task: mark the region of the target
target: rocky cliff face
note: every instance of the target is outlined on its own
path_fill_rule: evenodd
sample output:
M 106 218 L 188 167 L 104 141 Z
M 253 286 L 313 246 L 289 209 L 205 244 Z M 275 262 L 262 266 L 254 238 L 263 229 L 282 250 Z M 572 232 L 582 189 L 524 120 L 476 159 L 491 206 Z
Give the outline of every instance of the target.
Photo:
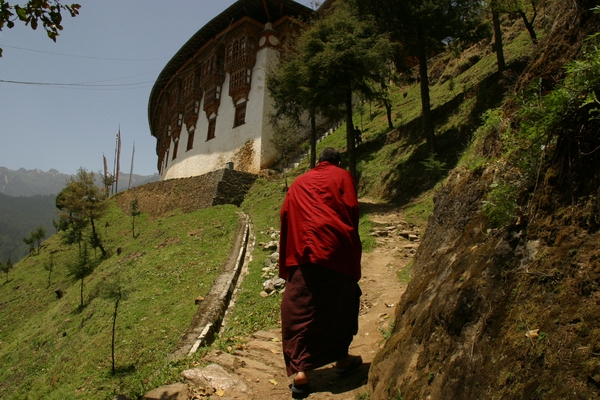
M 435 207 L 413 265 L 414 276 L 397 309 L 394 332 L 374 361 L 369 374 L 370 397 L 377 399 L 600 399 L 600 205 L 600 140 L 597 134 L 600 124 L 584 110 L 577 112 L 559 131 L 556 146 L 539 172 L 537 180 L 520 194 L 520 209 L 524 214 L 509 226 L 499 230 L 492 229 L 482 210 L 482 204 L 493 183 L 510 175 L 496 164 L 469 171 L 454 171 L 435 197 Z M 522 85 L 538 76 L 555 79 L 563 75 L 564 61 L 575 58 L 586 35 L 598 31 L 597 20 L 590 16 L 590 3 L 561 3 L 553 29 L 522 77 Z M 486 147 L 498 149 L 498 138 L 488 138 Z M 512 170 L 513 179 L 521 179 L 518 172 Z
M 597 398 L 600 364 L 597 356 L 600 349 L 600 284 L 600 252 L 597 248 L 599 237 L 597 230 L 587 230 L 551 216 L 539 220 L 530 225 L 516 225 L 504 231 L 488 231 L 481 210 L 481 199 L 492 180 L 492 172 L 487 170 L 451 178 L 437 194 L 435 210 L 415 259 L 414 276 L 397 310 L 394 333 L 371 367 L 370 378 L 371 393 L 375 399 L 394 398 L 401 392 L 403 399 L 525 398 Z

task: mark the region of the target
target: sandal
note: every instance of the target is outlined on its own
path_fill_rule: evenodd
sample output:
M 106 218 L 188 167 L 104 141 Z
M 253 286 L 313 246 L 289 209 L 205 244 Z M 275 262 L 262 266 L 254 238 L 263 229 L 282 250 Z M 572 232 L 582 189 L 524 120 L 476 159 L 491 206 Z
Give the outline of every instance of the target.
M 310 385 L 309 383 L 301 384 L 296 384 L 294 380 L 293 383 L 289 386 L 291 390 L 293 399 L 304 399 L 309 396 L 309 395 L 311 391 Z
M 338 376 L 344 376 L 349 374 L 353 371 L 354 371 L 361 366 L 363 362 L 361 357 L 359 356 L 354 356 L 351 363 L 348 367 L 344 368 L 335 368 L 335 371 Z

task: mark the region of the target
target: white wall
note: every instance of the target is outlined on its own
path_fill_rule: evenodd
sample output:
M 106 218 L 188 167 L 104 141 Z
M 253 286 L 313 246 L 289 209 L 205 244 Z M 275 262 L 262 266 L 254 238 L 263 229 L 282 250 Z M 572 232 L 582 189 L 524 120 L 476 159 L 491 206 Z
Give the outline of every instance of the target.
M 254 173 L 258 173 L 262 167 L 268 166 L 274 159 L 276 154 L 270 142 L 272 135 L 272 129 L 269 123 L 269 115 L 272 104 L 268 95 L 266 85 L 266 77 L 268 69 L 275 61 L 277 57 L 277 51 L 268 47 L 258 50 L 256 63 L 253 68 L 251 88 L 247 105 L 245 123 L 233 129 L 235 117 L 235 109 L 232 99 L 229 95 L 229 83 L 230 77 L 228 73 L 222 88 L 221 103 L 218 110 L 215 134 L 215 138 L 207 141 L 208 123 L 206 114 L 203 110 L 204 98 L 200 107 L 200 113 L 196 124 L 193 149 L 186 151 L 189 130 L 184 123 L 181 132 L 176 160 L 171 160 L 173 152 L 174 142 L 170 145 L 167 167 L 161 175 L 161 179 L 171 179 L 201 175 L 211 171 L 226 168 L 228 162 L 234 162 L 234 169 Z M 241 164 L 242 154 L 253 155 L 247 164 Z
M 252 71 L 252 80 L 246 112 L 246 123 L 233 129 L 235 117 L 235 109 L 232 99 L 229 95 L 229 74 L 227 74 L 222 90 L 221 103 L 219 107 L 215 132 L 215 138 L 207 141 L 208 121 L 206 114 L 202 109 L 204 105 L 204 98 L 200 107 L 200 113 L 196 124 L 193 149 L 186 151 L 189 130 L 185 124 L 182 126 L 176 160 L 171 160 L 175 143 L 171 143 L 167 168 L 162 171 L 161 179 L 168 179 L 181 178 L 200 175 L 219 169 L 226 168 L 228 162 L 234 162 L 234 169 L 258 174 L 261 168 L 261 159 L 271 155 L 269 151 L 265 151 L 265 144 L 268 148 L 271 142 L 263 140 L 263 135 L 272 137 L 271 128 L 268 122 L 269 111 L 265 109 L 265 103 L 268 98 L 266 94 L 266 72 L 269 59 L 276 53 L 273 49 L 266 48 L 258 51 L 256 63 Z M 242 147 L 247 155 L 253 154 L 250 161 L 244 165 L 240 164 L 240 151 Z

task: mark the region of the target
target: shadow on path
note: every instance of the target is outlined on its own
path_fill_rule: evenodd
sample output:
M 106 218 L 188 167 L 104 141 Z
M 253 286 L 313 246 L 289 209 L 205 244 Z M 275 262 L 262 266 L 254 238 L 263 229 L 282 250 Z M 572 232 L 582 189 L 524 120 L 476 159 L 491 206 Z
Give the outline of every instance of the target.
M 330 367 L 318 369 L 310 373 L 310 383 L 313 394 L 320 393 L 324 393 L 339 394 L 353 391 L 365 385 L 368 380 L 368 375 L 371 363 L 364 363 L 359 368 L 345 376 L 339 376 L 336 372 L 334 367 Z

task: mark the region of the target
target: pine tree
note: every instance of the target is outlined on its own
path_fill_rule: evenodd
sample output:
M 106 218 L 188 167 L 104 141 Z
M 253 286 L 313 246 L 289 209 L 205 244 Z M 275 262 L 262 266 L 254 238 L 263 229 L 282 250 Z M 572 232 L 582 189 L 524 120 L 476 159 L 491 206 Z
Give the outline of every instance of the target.
M 427 61 L 429 57 L 438 53 L 445 45 L 449 39 L 455 40 L 472 38 L 476 40 L 489 34 L 487 25 L 483 23 L 484 3 L 476 0 L 456 0 L 452 1 L 438 0 L 371 0 L 367 1 L 357 0 L 348 0 L 358 8 L 360 15 L 373 17 L 381 32 L 387 32 L 398 45 L 398 52 L 394 58 L 396 66 L 400 71 L 410 69 L 416 62 L 419 67 L 422 113 L 422 126 L 423 134 L 432 153 L 436 152 L 436 147 L 429 89 L 429 82 Z
M 334 12 L 327 15 L 305 31 L 299 38 L 296 48 L 297 54 L 285 59 L 271 77 L 274 81 L 269 85 L 278 109 L 287 109 L 289 114 L 294 115 L 298 109 L 308 111 L 312 120 L 315 115 L 336 116 L 345 115 L 347 152 L 350 172 L 356 178 L 356 167 L 354 129 L 352 118 L 352 93 L 360 93 L 368 98 L 377 97 L 377 83 L 382 81 L 382 75 L 386 73 L 387 63 L 391 55 L 392 46 L 385 35 L 378 34 L 372 21 L 362 21 L 344 1 L 338 3 Z M 277 80 L 284 85 L 277 94 Z
M 112 374 L 114 375 L 116 371 L 115 366 L 115 349 L 116 327 L 117 316 L 120 302 L 126 300 L 130 292 L 122 283 L 118 276 L 102 282 L 99 286 L 99 290 L 101 297 L 114 302 L 112 326 L 111 352 L 112 366 Z
M 66 186 L 58 195 L 56 199 L 56 207 L 61 210 L 60 217 L 67 229 L 64 238 L 67 243 L 78 243 L 80 249 L 83 236 L 83 231 L 89 222 L 92 230 L 91 237 L 91 243 L 96 247 L 100 248 L 103 258 L 107 253 L 103 246 L 99 234 L 96 229 L 96 221 L 104 215 L 108 205 L 105 201 L 105 197 L 100 188 L 96 186 L 93 172 L 88 172 L 82 168 L 78 170 L 76 178 L 71 177 L 68 181 Z
M 5 263 L 1 263 L 0 261 L 0 270 L 6 274 L 6 283 L 8 283 L 8 277 L 9 271 L 13 268 L 13 264 L 10 258 L 9 257 Z
M 80 308 L 84 308 L 84 279 L 92 273 L 96 266 L 98 262 L 90 260 L 88 252 L 87 242 L 82 245 L 82 251 L 80 251 L 77 258 L 72 262 L 68 264 L 68 270 L 69 274 L 80 281 Z

